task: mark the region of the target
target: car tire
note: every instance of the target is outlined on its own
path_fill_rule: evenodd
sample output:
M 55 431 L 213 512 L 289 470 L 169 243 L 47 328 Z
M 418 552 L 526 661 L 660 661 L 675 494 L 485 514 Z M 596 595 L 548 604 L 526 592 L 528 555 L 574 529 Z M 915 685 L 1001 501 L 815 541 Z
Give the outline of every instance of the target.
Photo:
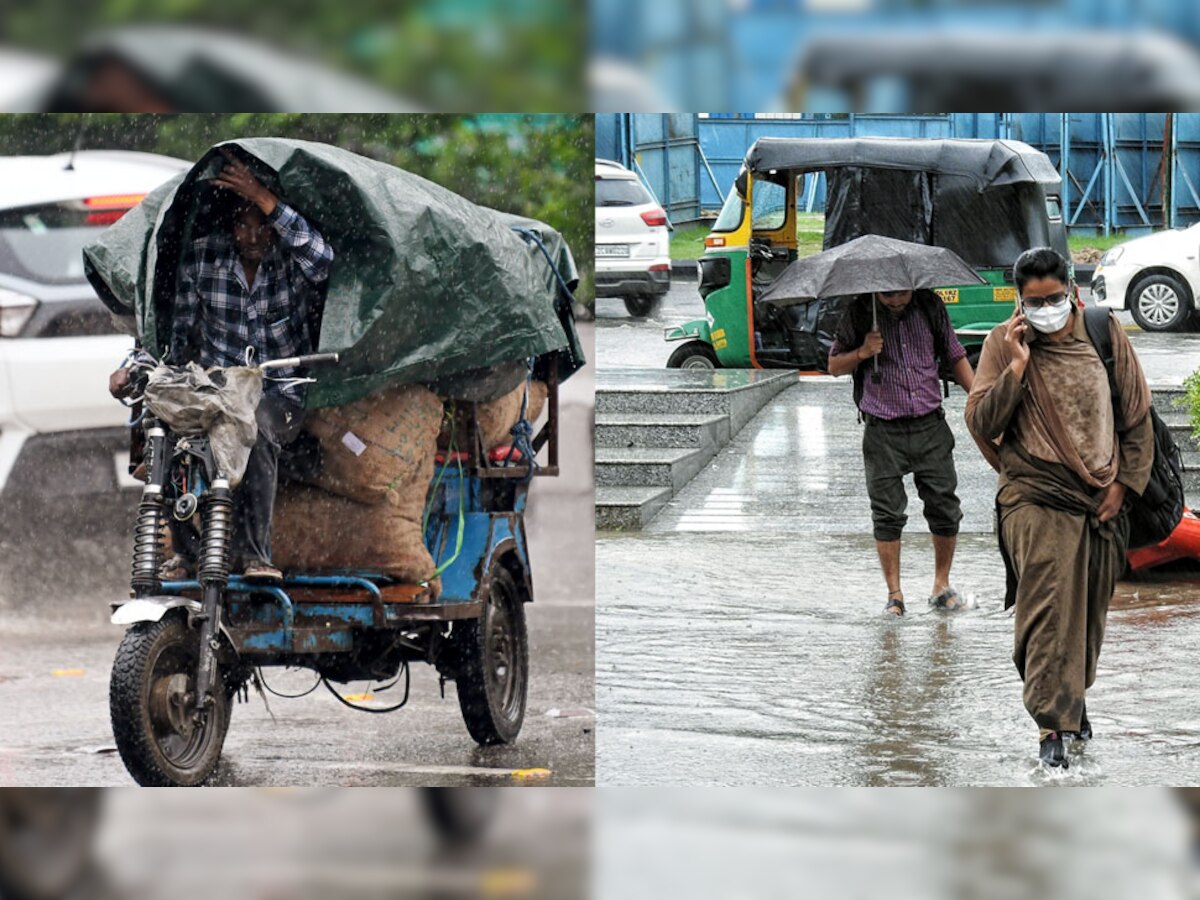
M 624 297 L 624 304 L 627 311 L 631 316 L 638 318 L 643 318 L 649 316 L 653 311 L 656 304 L 656 298 L 652 296 L 643 295 Z
M 1140 279 L 1130 292 L 1129 308 L 1134 320 L 1142 330 L 1150 332 L 1185 331 L 1192 312 L 1192 300 L 1190 292 L 1180 280 L 1170 275 L 1156 274 Z
M 688 369 L 716 369 L 721 367 L 714 350 L 709 344 L 698 340 L 693 340 L 685 343 L 674 350 L 667 361 L 667 368 Z

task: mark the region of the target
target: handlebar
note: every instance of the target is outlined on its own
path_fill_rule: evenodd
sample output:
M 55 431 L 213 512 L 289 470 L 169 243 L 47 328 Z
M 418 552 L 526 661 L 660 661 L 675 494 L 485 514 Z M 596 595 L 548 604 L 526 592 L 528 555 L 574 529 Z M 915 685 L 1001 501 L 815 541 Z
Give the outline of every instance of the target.
M 318 353 L 269 361 L 259 365 L 259 368 L 265 371 L 279 368 L 302 367 L 325 364 L 337 364 L 340 358 L 338 353 Z

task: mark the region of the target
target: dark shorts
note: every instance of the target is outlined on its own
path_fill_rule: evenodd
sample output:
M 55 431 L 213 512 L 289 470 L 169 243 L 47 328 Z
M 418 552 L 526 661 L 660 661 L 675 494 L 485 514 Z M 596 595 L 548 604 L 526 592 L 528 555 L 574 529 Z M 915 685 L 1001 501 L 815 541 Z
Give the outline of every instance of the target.
M 924 505 L 924 516 L 933 535 L 956 536 L 962 516 L 961 505 L 956 493 L 957 479 L 953 458 L 955 438 L 940 409 L 928 415 L 912 419 L 884 420 L 867 416 L 862 445 L 867 488 L 871 504 L 875 540 L 898 541 L 908 518 L 905 513 L 908 500 L 903 481 L 905 475 L 912 474 L 919 495 Z

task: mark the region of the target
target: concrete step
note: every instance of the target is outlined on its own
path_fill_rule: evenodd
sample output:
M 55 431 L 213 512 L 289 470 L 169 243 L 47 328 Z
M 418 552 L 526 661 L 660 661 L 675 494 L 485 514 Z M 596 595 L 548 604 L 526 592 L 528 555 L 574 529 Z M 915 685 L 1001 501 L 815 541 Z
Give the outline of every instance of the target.
M 730 433 L 735 434 L 773 397 L 796 382 L 796 373 L 759 370 L 612 370 L 597 374 L 596 414 L 627 414 L 724 415 L 730 418 Z
M 1176 402 L 1184 397 L 1185 393 L 1182 388 L 1164 388 L 1160 387 L 1152 389 L 1152 403 L 1162 417 L 1168 422 L 1179 421 L 1186 421 L 1188 413 L 1185 407 L 1176 405 Z
M 600 413 L 595 418 L 595 442 L 597 447 L 625 447 L 720 448 L 729 442 L 731 435 L 730 420 L 728 416 L 717 414 L 688 415 L 644 413 Z
M 595 528 L 599 531 L 641 530 L 670 500 L 674 492 L 668 487 L 624 487 L 604 486 L 596 488 Z
M 595 451 L 595 475 L 597 487 L 664 487 L 677 491 L 701 470 L 716 454 L 716 448 L 627 448 L 597 447 Z
M 1185 469 L 1183 476 L 1184 497 L 1189 508 L 1196 508 L 1200 509 L 1200 470 L 1194 469 Z

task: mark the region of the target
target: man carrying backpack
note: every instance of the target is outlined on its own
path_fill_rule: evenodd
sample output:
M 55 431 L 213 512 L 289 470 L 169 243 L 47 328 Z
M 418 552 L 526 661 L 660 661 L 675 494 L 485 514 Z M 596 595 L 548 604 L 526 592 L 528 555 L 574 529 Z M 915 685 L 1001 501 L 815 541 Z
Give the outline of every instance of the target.
M 1014 662 L 1024 682 L 1024 704 L 1040 729 L 1040 758 L 1047 766 L 1067 768 L 1063 735 L 1087 741 L 1092 734 L 1085 706 L 1085 691 L 1095 680 L 1108 606 L 1124 564 L 1130 533 L 1129 502 L 1147 488 L 1154 459 L 1154 431 L 1150 412 L 1151 394 L 1134 351 L 1117 320 L 1108 314 L 1114 393 L 1105 364 L 1090 339 L 1085 317 L 1070 297 L 1067 260 L 1045 246 L 1024 252 L 1013 267 L 1020 302 L 1011 319 L 995 327 L 986 339 L 966 409 L 967 426 L 988 461 L 999 473 L 997 500 L 1000 548 L 1008 574 L 1007 608 L 1015 603 Z
M 907 496 L 902 478 L 912 473 L 934 544 L 935 572 L 929 604 L 945 611 L 960 611 L 965 603 L 949 583 L 961 514 L 953 456 L 954 438 L 942 409 L 941 370 L 950 370 L 963 389 L 971 390 L 973 375 L 966 353 L 954 333 L 942 300 L 930 290 L 899 290 L 866 295 L 851 301 L 830 351 L 828 371 L 835 376 L 854 374 L 856 401 L 865 424 L 862 448 L 877 551 L 889 592 L 884 612 L 903 616 L 905 608 L 900 576 L 901 534 L 906 522 Z

